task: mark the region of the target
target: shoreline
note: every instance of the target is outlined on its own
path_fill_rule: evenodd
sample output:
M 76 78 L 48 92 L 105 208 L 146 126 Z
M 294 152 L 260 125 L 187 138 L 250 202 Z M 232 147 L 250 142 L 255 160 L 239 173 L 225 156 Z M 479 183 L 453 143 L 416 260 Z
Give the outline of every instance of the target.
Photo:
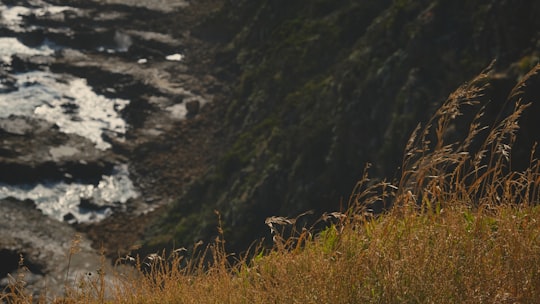
M 121 162 L 129 165 L 129 176 L 142 196 L 132 199 L 105 219 L 96 223 L 84 223 L 72 225 L 58 221 L 50 227 L 65 227 L 67 234 L 82 233 L 83 242 L 88 245 L 87 252 L 97 256 L 102 252 L 108 259 L 110 265 L 136 248 L 150 222 L 163 211 L 163 207 L 180 197 L 185 186 L 204 173 L 219 153 L 222 139 L 219 135 L 219 119 L 224 97 L 221 93 L 222 85 L 212 74 L 212 45 L 190 35 L 191 30 L 203 16 L 209 12 L 208 7 L 215 7 L 220 1 L 208 1 L 187 6 L 174 12 L 149 12 L 139 6 L 120 5 L 131 1 L 109 1 L 93 6 L 73 0 L 59 4 L 73 7 L 84 6 L 84 13 L 64 12 L 25 21 L 44 27 L 45 31 L 18 33 L 22 37 L 32 37 L 37 40 L 50 39 L 68 43 L 66 49 L 56 53 L 53 58 L 27 56 L 18 58 L 19 69 L 49 69 L 54 73 L 64 73 L 87 79 L 89 86 L 98 94 L 112 98 L 127 98 L 131 102 L 121 113 L 129 124 L 124 140 L 120 141 L 112 137 L 105 138 L 113 147 L 105 154 L 114 163 Z M 0 244 L 0 249 L 30 257 L 29 262 L 41 265 L 38 281 L 42 281 L 51 276 L 59 277 L 62 267 L 67 265 L 66 252 L 50 253 L 57 257 L 52 259 L 33 254 L 40 250 L 39 240 L 27 246 L 20 243 L 25 234 L 53 220 L 41 214 L 46 221 L 38 220 L 9 233 L 5 229 Z M 94 48 L 102 42 L 87 39 L 101 39 L 109 37 L 107 27 L 129 34 L 133 44 L 126 52 L 109 54 Z M 87 14 L 98 14 L 111 8 L 124 10 L 119 15 L 125 14 L 137 16 L 146 12 L 160 17 L 147 23 L 133 16 L 128 24 L 121 18 L 113 20 L 87 18 Z M 173 54 L 174 48 L 186 55 L 181 61 L 166 60 L 166 56 Z M 50 237 L 63 244 L 69 244 L 71 235 L 68 240 L 65 233 L 56 235 L 51 232 Z M 71 28 L 78 27 L 74 34 L 54 32 L 56 27 L 63 26 Z M 167 22 L 174 18 L 179 20 L 177 29 L 170 28 L 164 32 Z M 38 213 L 30 205 L 16 210 L 29 215 Z M 170 108 L 178 104 L 187 109 L 174 112 Z M 78 265 L 83 268 L 97 268 L 94 262 L 87 265 Z M 40 282 L 30 282 L 29 288 L 38 287 Z M 8 210 L 14 201 L 2 206 L 3 210 Z M 14 211 L 7 211 L 4 216 L 15 215 Z M 59 23 L 56 19 L 70 17 Z M 97 31 L 86 32 L 95 27 Z M 188 117 L 178 117 L 179 113 Z M 45 134 L 41 138 L 50 138 Z M 141 58 L 148 58 L 142 63 Z

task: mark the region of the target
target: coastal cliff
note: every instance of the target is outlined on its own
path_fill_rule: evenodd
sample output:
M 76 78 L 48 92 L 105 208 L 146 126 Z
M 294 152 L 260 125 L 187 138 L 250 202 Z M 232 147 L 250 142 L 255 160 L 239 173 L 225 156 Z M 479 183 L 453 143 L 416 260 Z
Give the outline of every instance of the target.
M 215 211 L 220 213 L 227 243 L 234 250 L 242 250 L 254 240 L 266 235 L 265 218 L 274 215 L 292 216 L 308 210 L 318 213 L 345 209 L 349 194 L 367 162 L 373 164 L 370 172 L 375 178 L 392 180 L 399 173 L 404 145 L 418 123 L 425 122 L 455 89 L 494 62 L 489 84 L 480 106 L 487 106 L 485 122 L 494 123 L 499 115 L 514 106 L 503 102 L 516 82 L 538 62 L 538 53 L 540 21 L 536 17 L 540 11 L 540 5 L 534 1 L 515 3 L 488 0 L 463 2 L 449 1 L 340 1 L 331 0 L 299 1 L 227 1 L 203 20 L 191 33 L 214 46 L 211 58 L 212 74 L 229 88 L 217 107 L 221 113 L 218 132 L 213 135 L 220 137 L 224 146 L 207 171 L 188 185 L 185 192 L 147 229 L 145 244 L 149 250 L 171 246 L 188 246 L 200 240 L 209 240 L 216 235 L 218 222 Z M 539 109 L 538 103 L 534 103 L 523 118 L 522 127 L 514 153 L 516 168 L 538 136 L 535 131 L 538 125 L 534 118 Z M 537 94 L 532 84 L 526 95 L 531 102 Z M 456 124 L 454 136 L 468 132 Z

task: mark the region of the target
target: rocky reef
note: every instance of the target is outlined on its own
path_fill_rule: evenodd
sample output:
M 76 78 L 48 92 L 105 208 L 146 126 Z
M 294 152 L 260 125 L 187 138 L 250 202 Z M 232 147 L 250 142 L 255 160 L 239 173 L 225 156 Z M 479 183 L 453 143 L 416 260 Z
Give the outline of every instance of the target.
M 210 92 L 218 86 L 217 80 L 197 70 L 197 61 L 205 58 L 203 54 L 195 52 L 199 45 L 196 39 L 190 37 L 189 26 L 202 11 L 181 1 L 24 1 L 3 1 L 0 22 L 0 41 L 4 46 L 0 52 L 0 101 L 3 111 L 0 116 L 0 209 L 3 218 L 0 230 L 0 256 L 3 262 L 0 271 L 0 287 L 9 284 L 8 276 L 16 277 L 21 256 L 28 271 L 25 278 L 29 288 L 36 292 L 61 293 L 65 284 L 94 272 L 103 266 L 100 256 L 103 252 L 109 259 L 107 266 L 126 253 L 140 239 L 152 210 L 168 203 L 182 191 L 182 185 L 202 172 L 208 158 L 199 157 L 201 142 L 207 132 L 200 114 L 214 107 L 205 105 L 214 98 Z M 188 164 L 186 170 L 173 171 L 144 166 L 147 162 L 174 163 L 177 158 Z M 80 252 L 68 266 L 67 255 L 75 234 L 79 235 Z M 172 138 L 185 136 L 187 143 L 175 142 Z M 171 157 L 171 147 L 175 147 L 180 157 Z M 66 267 L 71 267 L 68 278 Z

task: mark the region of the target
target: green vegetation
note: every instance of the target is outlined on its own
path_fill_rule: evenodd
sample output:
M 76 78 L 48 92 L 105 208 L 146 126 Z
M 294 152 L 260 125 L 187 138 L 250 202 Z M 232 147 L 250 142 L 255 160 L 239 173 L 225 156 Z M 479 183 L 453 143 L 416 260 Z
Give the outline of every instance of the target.
M 312 209 L 320 214 L 328 210 L 336 210 L 359 178 L 365 163 L 373 163 L 371 173 L 374 179 L 397 178 L 402 161 L 401 156 L 408 137 L 419 122 L 425 123 L 450 92 L 496 59 L 493 76 L 485 80 L 492 85 L 478 100 L 478 107 L 487 106 L 482 123 L 493 125 L 499 113 L 508 111 L 505 98 L 516 83 L 537 61 L 538 35 L 540 7 L 532 0 L 518 4 L 491 0 L 476 0 L 463 3 L 449 0 L 387 1 L 320 0 L 316 1 L 253 1 L 241 0 L 225 5 L 202 25 L 209 37 L 220 41 L 216 56 L 217 73 L 229 82 L 232 89 L 224 106 L 223 132 L 230 144 L 221 159 L 178 200 L 149 230 L 146 237 L 148 252 L 175 244 L 188 246 L 198 240 L 211 240 L 215 235 L 213 210 L 222 213 L 224 230 L 229 232 L 227 246 L 234 251 L 244 251 L 253 240 L 265 235 L 264 218 L 274 215 L 292 216 Z M 445 136 L 455 138 L 464 135 L 469 131 L 456 122 Z M 518 161 L 526 157 L 531 139 L 515 148 Z M 475 113 L 475 107 L 466 107 L 464 117 Z M 218 40 L 212 29 L 220 33 Z
M 41 298 L 36 300 L 59 303 L 379 303 L 516 303 L 535 303 L 540 297 L 540 208 L 537 203 L 540 196 L 540 161 L 530 154 L 529 166 L 523 171 L 511 171 L 510 160 L 519 122 L 529 105 L 523 102 L 525 84 L 536 77 L 540 69 L 538 64 L 514 88 L 507 100 L 516 100 L 514 110 L 489 129 L 479 123 L 485 109 L 481 109 L 467 121 L 468 134 L 455 141 L 449 141 L 445 135 L 457 120 L 463 117 L 465 109 L 476 104 L 489 87 L 485 86 L 494 72 L 487 70 L 452 93 L 426 124 L 416 129 L 406 145 L 401 178 L 393 185 L 385 181 L 371 182 L 366 172 L 354 188 L 349 200 L 351 208 L 345 213 L 325 213 L 320 221 L 326 224 L 326 228 L 319 231 L 301 226 L 299 218 L 271 217 L 264 221 L 273 234 L 273 248 L 252 247 L 251 253 L 241 257 L 226 252 L 225 241 L 228 233 L 222 229 L 221 216 L 217 217 L 218 236 L 205 250 L 198 242 L 188 255 L 185 249 L 177 249 L 169 255 L 152 255 L 136 260 L 134 269 L 129 272 L 119 270 L 112 281 L 105 281 L 103 272 L 96 278 L 84 278 L 75 286 L 67 286 L 65 297 L 56 299 Z M 24 292 L 24 275 L 20 275 L 0 298 L 8 303 L 29 303 L 36 299 Z M 376 215 L 369 210 L 376 202 L 388 201 L 394 206 L 384 214 Z

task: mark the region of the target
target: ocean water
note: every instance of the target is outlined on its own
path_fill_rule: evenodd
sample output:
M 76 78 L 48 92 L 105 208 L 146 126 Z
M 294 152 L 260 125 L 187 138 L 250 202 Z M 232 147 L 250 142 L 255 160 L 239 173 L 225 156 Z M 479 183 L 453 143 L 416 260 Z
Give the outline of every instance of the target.
M 112 146 L 102 138 L 103 133 L 114 134 L 121 140 L 127 129 L 126 122 L 121 118 L 120 111 L 129 104 L 129 100 L 119 99 L 112 99 L 96 94 L 87 84 L 85 79 L 42 71 L 31 72 L 13 75 L 17 81 L 18 90 L 0 95 L 0 117 L 9 117 L 10 115 L 31 116 L 55 123 L 62 132 L 77 134 L 87 138 L 96 144 L 97 149 L 105 150 Z M 0 49 L 3 46 L 0 38 Z
M 65 74 L 56 74 L 46 70 L 11 74 L 17 85 L 15 90 L 0 94 L 0 117 L 8 117 L 14 115 L 34 117 L 55 123 L 61 132 L 79 135 L 89 139 L 100 150 L 110 149 L 111 145 L 103 139 L 103 135 L 112 136 L 121 141 L 129 127 L 119 113 L 129 104 L 129 100 L 104 97 L 94 92 L 85 79 Z M 70 219 L 77 222 L 98 221 L 111 214 L 112 208 L 121 206 L 139 194 L 129 178 L 129 169 L 127 163 L 116 167 L 112 174 L 103 176 L 97 185 L 81 183 L 68 183 L 57 181 L 45 181 L 36 184 L 16 185 L 0 184 L 0 198 L 13 197 L 23 200 L 29 199 L 35 202 L 37 208 L 45 214 L 59 220 Z M 22 15 L 58 13 L 71 8 L 63 6 L 53 6 L 41 1 L 33 1 L 33 8 L 0 5 L 0 24 L 16 32 L 23 30 Z M 34 48 L 26 46 L 13 37 L 0 37 L 0 54 L 1 68 L 5 69 L 10 67 L 12 55 L 36 55 L 51 56 L 62 46 L 52 46 L 46 42 L 41 46 Z M 79 207 L 81 200 L 87 200 L 104 207 L 97 210 L 90 210 Z M 69 150 L 69 146 L 63 148 Z

